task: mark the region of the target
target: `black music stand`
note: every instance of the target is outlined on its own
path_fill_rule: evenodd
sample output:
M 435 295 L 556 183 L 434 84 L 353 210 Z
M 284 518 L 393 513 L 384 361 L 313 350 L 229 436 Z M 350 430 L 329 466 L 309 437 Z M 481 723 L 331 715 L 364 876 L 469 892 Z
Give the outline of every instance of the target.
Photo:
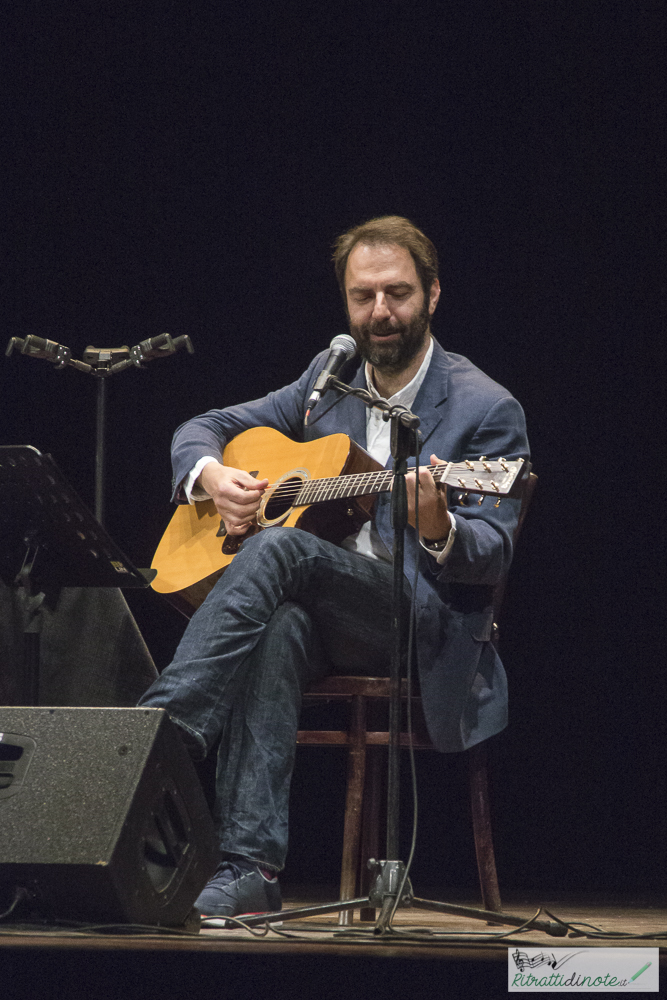
M 37 705 L 39 700 L 39 656 L 40 608 L 47 593 L 58 592 L 62 587 L 129 588 L 146 588 L 157 572 L 137 569 L 93 516 L 64 477 L 50 455 L 43 454 L 31 446 L 0 446 L 0 577 L 6 584 L 20 589 L 24 596 L 27 622 L 24 631 L 24 662 L 22 698 L 24 704 Z

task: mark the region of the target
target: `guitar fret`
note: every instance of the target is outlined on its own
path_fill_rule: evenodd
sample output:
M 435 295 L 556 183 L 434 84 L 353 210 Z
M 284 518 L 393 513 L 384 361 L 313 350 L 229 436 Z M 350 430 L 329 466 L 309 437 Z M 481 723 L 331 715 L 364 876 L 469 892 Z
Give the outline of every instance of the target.
M 384 469 L 371 472 L 350 474 L 337 477 L 330 477 L 305 482 L 295 493 L 294 506 L 300 506 L 342 498 L 376 494 L 390 489 L 394 471 Z M 466 490 L 501 493 L 509 491 L 509 485 L 504 485 L 503 479 L 513 481 L 518 471 L 509 469 L 505 460 L 504 464 L 496 463 L 496 469 L 492 472 L 489 463 L 485 462 L 485 483 L 477 476 L 471 476 L 471 471 L 476 471 L 473 462 L 467 461 L 463 463 L 445 463 L 427 467 L 437 483 L 455 485 Z M 505 477 L 498 475 L 501 470 L 505 473 Z M 409 472 L 416 471 L 412 467 Z
M 393 474 L 387 470 L 380 470 L 376 472 L 351 474 L 347 476 L 316 480 L 304 483 L 296 495 L 294 505 L 299 506 L 328 500 L 382 492 L 389 488 Z

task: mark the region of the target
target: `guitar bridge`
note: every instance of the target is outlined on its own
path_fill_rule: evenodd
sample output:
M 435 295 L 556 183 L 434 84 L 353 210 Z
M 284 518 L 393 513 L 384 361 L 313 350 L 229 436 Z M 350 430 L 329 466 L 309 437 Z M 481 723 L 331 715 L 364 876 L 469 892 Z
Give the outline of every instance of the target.
M 257 524 L 252 524 L 243 535 L 226 536 L 222 546 L 222 550 L 223 554 L 235 555 L 239 550 L 243 542 L 248 538 L 255 534 L 260 530 Z
M 229 555 L 233 555 L 237 553 L 241 545 L 244 540 L 245 536 L 227 536 L 224 541 L 221 550 L 223 554 Z

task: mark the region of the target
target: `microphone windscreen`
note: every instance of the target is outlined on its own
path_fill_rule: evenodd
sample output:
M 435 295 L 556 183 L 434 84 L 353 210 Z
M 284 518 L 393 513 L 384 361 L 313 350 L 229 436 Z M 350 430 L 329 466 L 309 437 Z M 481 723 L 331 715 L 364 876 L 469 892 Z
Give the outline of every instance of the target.
M 357 345 L 354 339 L 348 334 L 339 334 L 332 339 L 329 345 L 330 349 L 339 348 L 344 352 L 348 359 L 353 357 L 357 352 Z

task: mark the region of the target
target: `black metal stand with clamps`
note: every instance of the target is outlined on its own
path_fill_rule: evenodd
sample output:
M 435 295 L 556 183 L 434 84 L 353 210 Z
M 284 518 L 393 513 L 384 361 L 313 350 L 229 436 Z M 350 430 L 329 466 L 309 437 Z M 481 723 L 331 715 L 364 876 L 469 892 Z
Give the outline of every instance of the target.
M 95 517 L 101 525 L 105 519 L 105 460 L 107 379 L 112 376 L 132 367 L 142 368 L 147 361 L 172 355 L 183 346 L 191 355 L 195 351 L 189 336 L 183 335 L 174 339 L 167 332 L 155 337 L 145 340 L 131 348 L 124 346 L 113 348 L 98 348 L 90 346 L 85 349 L 82 361 L 73 358 L 69 348 L 59 343 L 32 335 L 25 338 L 11 337 L 6 350 L 6 356 L 11 356 L 15 349 L 28 357 L 49 360 L 58 370 L 69 366 L 97 377 L 95 482 Z

